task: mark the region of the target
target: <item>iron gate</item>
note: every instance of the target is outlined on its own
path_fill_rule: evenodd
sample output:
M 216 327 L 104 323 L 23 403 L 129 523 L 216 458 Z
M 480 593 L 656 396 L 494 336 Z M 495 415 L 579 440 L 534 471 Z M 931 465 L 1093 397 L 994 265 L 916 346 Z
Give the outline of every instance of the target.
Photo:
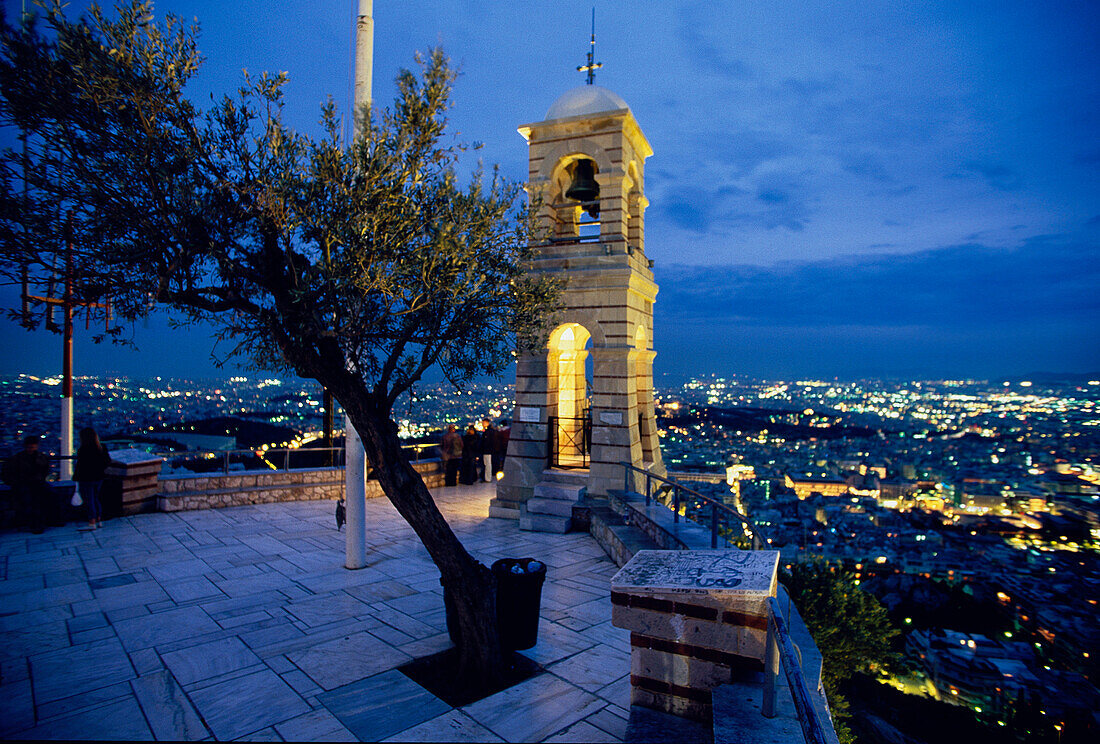
M 590 413 L 587 409 L 582 417 L 567 417 L 549 416 L 548 421 L 548 463 L 550 468 L 586 468 L 589 464 L 592 425 Z

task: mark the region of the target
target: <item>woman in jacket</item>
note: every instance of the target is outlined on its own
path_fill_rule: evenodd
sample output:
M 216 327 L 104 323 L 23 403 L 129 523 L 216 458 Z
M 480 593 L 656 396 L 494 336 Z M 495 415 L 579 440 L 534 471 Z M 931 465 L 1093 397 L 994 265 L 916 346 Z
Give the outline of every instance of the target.
M 78 484 L 80 494 L 86 506 L 90 528 L 98 528 L 102 520 L 102 509 L 100 494 L 106 470 L 111 461 L 108 451 L 102 444 L 93 428 L 87 427 L 81 430 L 81 444 L 78 450 L 74 472 L 74 479 Z

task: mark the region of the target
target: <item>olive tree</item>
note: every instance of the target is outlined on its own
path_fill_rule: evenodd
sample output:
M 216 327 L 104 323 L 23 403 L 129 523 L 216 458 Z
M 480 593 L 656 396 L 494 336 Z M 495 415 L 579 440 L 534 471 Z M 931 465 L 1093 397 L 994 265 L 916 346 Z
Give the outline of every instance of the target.
M 239 90 L 201 108 L 184 90 L 201 65 L 196 27 L 171 16 L 157 23 L 147 2 L 120 5 L 111 18 L 95 7 L 78 19 L 68 19 L 57 0 L 29 23 L 0 22 L 0 124 L 18 132 L 20 141 L 0 158 L 0 271 L 4 280 L 48 283 L 69 246 L 79 300 L 109 299 L 119 321 L 113 335 L 160 304 L 180 319 L 213 322 L 220 337 L 259 368 L 289 371 L 315 380 L 332 392 L 359 433 L 385 493 L 422 542 L 440 572 L 463 675 L 478 684 L 493 685 L 506 668 L 496 622 L 496 583 L 490 571 L 463 548 L 403 453 L 392 411 L 397 398 L 434 366 L 456 384 L 503 370 L 518 348 L 544 343 L 545 315 L 555 306 L 557 286 L 524 273 L 531 223 L 515 186 L 479 171 L 461 183 L 455 172 L 462 147 L 447 134 L 446 119 L 454 72 L 439 49 L 420 60 L 419 72 L 400 71 L 392 109 L 365 112 L 354 142 L 343 141 L 338 113 L 331 103 L 321 110 L 322 135 L 312 138 L 292 130 L 281 121 L 286 75 L 245 77 Z

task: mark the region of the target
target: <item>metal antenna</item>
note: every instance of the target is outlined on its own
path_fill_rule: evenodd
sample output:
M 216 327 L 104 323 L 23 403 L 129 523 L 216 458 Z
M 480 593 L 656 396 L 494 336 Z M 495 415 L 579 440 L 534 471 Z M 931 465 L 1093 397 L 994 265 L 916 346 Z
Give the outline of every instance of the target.
M 595 23 L 595 10 L 593 6 L 592 13 L 590 48 L 587 55 L 587 64 L 576 67 L 577 71 L 587 72 L 587 85 L 594 85 L 594 71 L 602 67 L 602 63 L 598 62 L 594 62 L 595 38 L 595 33 L 594 29 Z

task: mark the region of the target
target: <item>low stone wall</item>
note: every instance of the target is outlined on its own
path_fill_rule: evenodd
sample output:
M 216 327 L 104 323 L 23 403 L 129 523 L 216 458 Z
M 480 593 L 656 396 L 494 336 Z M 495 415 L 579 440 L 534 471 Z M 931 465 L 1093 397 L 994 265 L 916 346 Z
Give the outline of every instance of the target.
M 157 507 L 159 511 L 169 512 L 289 501 L 338 499 L 344 497 L 345 469 L 341 468 L 319 468 L 283 471 L 253 471 L 191 475 L 166 475 L 160 477 Z M 438 460 L 423 460 L 412 463 L 430 489 L 442 486 L 444 477 Z M 366 498 L 377 498 L 385 496 L 377 480 L 368 480 L 366 484 Z

